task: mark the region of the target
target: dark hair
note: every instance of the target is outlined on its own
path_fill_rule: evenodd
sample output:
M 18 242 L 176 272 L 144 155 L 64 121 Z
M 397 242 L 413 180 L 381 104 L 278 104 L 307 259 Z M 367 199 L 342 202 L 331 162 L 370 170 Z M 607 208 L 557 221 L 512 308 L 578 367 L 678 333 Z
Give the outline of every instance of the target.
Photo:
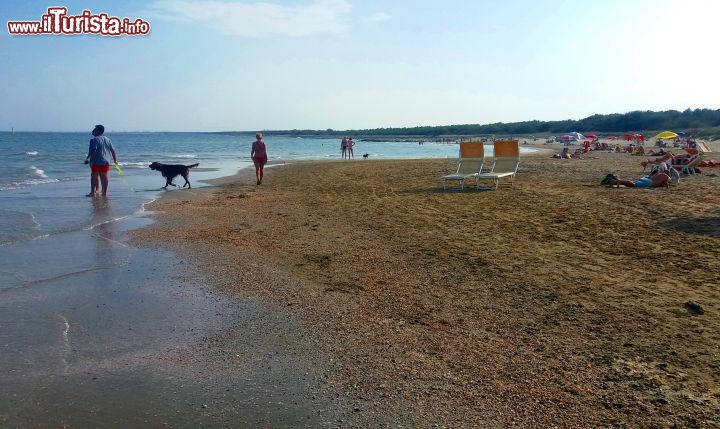
M 105 129 L 103 125 L 95 125 L 95 127 L 92 132 L 93 135 L 96 136 L 100 136 L 104 134 Z

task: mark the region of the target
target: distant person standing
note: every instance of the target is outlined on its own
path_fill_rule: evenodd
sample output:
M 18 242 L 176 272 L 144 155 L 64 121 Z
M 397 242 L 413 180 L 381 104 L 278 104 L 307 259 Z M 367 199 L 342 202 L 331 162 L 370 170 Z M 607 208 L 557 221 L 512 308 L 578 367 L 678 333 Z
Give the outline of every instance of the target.
M 96 125 L 92 132 L 94 138 L 90 140 L 88 154 L 85 160 L 85 164 L 90 164 L 91 172 L 91 192 L 86 196 L 91 197 L 98 195 L 99 189 L 100 183 L 102 187 L 102 196 L 106 196 L 108 188 L 108 177 L 110 166 L 109 161 L 111 157 L 115 165 L 117 161 L 116 153 L 110 139 L 103 135 L 105 130 L 103 125 Z
M 256 141 L 252 145 L 251 153 L 251 157 L 255 166 L 256 172 L 257 185 L 261 185 L 264 173 L 264 166 L 267 162 L 267 156 L 266 145 L 263 139 L 262 133 L 256 133 Z
M 341 141 L 341 153 L 343 161 L 346 158 L 348 145 L 348 141 L 347 137 L 343 137 Z
M 353 152 L 353 148 L 355 147 L 355 143 L 352 138 L 353 137 L 348 137 L 347 147 L 348 149 L 348 158 L 349 160 L 351 156 L 353 160 L 354 158 L 355 160 L 355 152 Z

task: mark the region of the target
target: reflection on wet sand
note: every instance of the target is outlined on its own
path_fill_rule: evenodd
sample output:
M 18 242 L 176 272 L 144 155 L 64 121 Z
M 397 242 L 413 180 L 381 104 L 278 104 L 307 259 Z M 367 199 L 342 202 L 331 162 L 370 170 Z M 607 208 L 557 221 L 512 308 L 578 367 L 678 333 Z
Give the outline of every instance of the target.
M 113 261 L 112 255 L 113 247 L 118 246 L 127 247 L 127 245 L 118 240 L 118 226 L 113 217 L 111 207 L 111 202 L 109 198 L 92 198 L 93 210 L 91 214 L 90 224 L 94 225 L 91 235 L 95 238 L 96 260 L 99 264 L 107 263 L 107 261 Z

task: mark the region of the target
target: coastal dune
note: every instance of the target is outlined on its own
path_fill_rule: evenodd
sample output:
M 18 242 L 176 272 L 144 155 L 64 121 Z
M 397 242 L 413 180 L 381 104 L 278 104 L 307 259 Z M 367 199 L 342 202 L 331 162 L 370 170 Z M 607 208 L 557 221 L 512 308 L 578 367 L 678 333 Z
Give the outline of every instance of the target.
M 139 244 L 170 247 L 212 278 L 213 285 L 231 296 L 259 298 L 292 311 L 329 365 L 326 386 L 351 407 L 351 423 L 363 426 L 392 423 L 421 427 L 437 425 L 452 427 L 577 427 L 720 426 L 720 177 L 690 176 L 668 190 L 599 187 L 599 182 L 609 171 L 625 179 L 641 175 L 640 158 L 624 154 L 591 153 L 592 158 L 564 160 L 525 156 L 514 185 L 495 191 L 443 192 L 440 177 L 454 170 L 454 159 L 298 163 L 268 169 L 262 186 L 254 186 L 248 174 L 235 177 L 211 192 L 177 192 L 152 204 L 159 223 L 134 234 Z

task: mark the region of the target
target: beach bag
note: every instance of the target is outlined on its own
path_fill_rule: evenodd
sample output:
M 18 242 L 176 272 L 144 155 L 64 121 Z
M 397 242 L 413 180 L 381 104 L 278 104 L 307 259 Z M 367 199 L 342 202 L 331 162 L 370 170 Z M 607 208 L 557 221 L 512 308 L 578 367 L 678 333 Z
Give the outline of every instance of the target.
M 604 186 L 608 186 L 613 180 L 617 180 L 617 177 L 612 174 L 607 174 L 605 178 L 602 180 L 600 184 Z

